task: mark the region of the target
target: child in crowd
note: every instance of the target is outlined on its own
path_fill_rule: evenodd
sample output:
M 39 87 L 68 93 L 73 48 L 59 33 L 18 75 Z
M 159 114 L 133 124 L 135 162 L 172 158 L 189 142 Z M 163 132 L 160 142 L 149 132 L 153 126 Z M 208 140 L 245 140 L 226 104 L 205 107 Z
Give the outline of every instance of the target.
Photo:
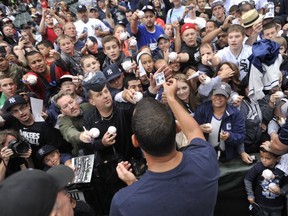
M 84 78 L 88 76 L 90 73 L 93 74 L 99 71 L 100 71 L 100 62 L 92 55 L 84 55 L 81 59 L 81 68 L 82 66 Z
M 262 35 L 263 39 L 268 39 L 272 40 L 276 38 L 277 36 L 278 31 L 276 23 L 275 24 L 272 20 L 271 22 L 269 22 L 263 25 Z
M 127 42 L 128 36 L 126 30 L 124 26 L 125 25 L 120 24 L 116 24 L 118 25 L 115 25 L 113 34 L 117 39 L 118 37 L 118 39 L 120 43 L 121 49 L 127 57 L 128 56 L 130 55 L 128 48 L 128 40 Z M 123 33 L 126 33 L 126 38 L 124 37 L 122 38 Z
M 170 39 L 167 35 L 163 34 L 162 34 L 158 37 L 157 41 L 158 51 L 154 53 L 156 54 L 152 56 L 156 60 L 160 59 L 164 59 L 167 63 L 169 60 L 169 53 L 173 51 L 171 47 L 171 44 Z
M 120 43 L 118 39 L 114 36 L 108 35 L 109 36 L 105 36 L 102 41 L 103 46 L 103 50 L 106 55 L 106 57 L 102 66 L 103 69 L 112 64 L 117 64 L 119 67 L 120 65 L 126 57 L 124 53 L 121 49 Z
M 70 168 L 74 169 L 73 164 L 72 166 L 71 160 L 72 156 L 70 154 L 66 153 L 60 153 L 58 149 L 55 147 L 51 145 L 45 145 L 39 149 L 36 154 L 36 156 L 40 162 L 42 162 L 45 167 L 44 168 L 44 169 L 48 169 L 52 167 L 56 166 L 60 164 L 63 164 L 70 167 Z
M 248 200 L 251 204 L 256 202 L 261 208 L 263 212 L 263 215 L 281 216 L 285 203 L 285 193 L 288 181 L 287 177 L 281 174 L 280 175 L 276 174 L 282 172 L 275 168 L 281 157 L 268 151 L 263 148 L 260 148 L 260 158 L 261 162 L 256 163 L 247 173 L 244 180 Z
M 81 60 L 81 56 L 82 58 L 81 52 L 78 51 L 74 49 L 74 44 L 72 40 L 69 36 L 65 35 L 61 35 L 57 38 L 57 42 L 61 51 L 61 58 L 65 61 L 67 68 L 70 73 L 70 74 L 75 76 L 78 75 L 82 75 L 83 73 L 82 69 L 79 63 Z
M 45 60 L 47 65 L 52 65 L 50 64 L 56 60 L 50 55 L 50 50 L 54 49 L 54 47 L 52 43 L 50 41 L 46 40 L 43 40 L 36 45 L 36 46 L 39 51 L 43 56 Z

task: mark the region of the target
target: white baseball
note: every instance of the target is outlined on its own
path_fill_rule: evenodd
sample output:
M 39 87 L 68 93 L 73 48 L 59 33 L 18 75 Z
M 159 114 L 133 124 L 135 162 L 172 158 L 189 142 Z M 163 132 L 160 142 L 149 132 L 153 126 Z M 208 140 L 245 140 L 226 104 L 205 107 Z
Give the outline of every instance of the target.
M 128 37 L 128 36 L 126 32 L 122 32 L 119 37 L 120 37 L 121 42 L 122 41 L 125 41 Z
M 277 184 L 273 182 L 271 183 L 270 183 L 268 187 L 272 189 L 278 186 L 277 185 Z
M 281 127 L 282 126 L 285 124 L 286 120 L 284 117 L 280 117 L 279 121 L 278 119 L 278 123 Z
M 125 71 L 129 71 L 131 69 L 131 65 L 132 65 L 131 61 L 126 61 L 122 63 L 122 66 Z
M 132 46 L 136 46 L 137 44 L 137 40 L 133 38 L 129 41 L 129 45 Z
M 139 102 L 143 97 L 143 94 L 140 92 L 135 92 L 134 96 L 135 98 L 135 102 Z
M 174 61 L 177 59 L 178 55 L 176 52 L 171 52 L 170 54 L 169 52 L 168 58 L 169 56 L 169 60 L 173 62 Z
M 89 48 L 93 46 L 95 44 L 90 40 L 88 40 L 87 43 L 87 45 Z
M 27 78 L 28 83 L 31 85 L 35 85 L 37 82 L 37 78 L 38 80 L 37 76 L 33 75 L 29 75 Z
M 94 137 L 94 139 L 97 138 L 100 134 L 100 132 L 98 128 L 91 128 L 89 132 L 93 139 Z
M 138 14 L 137 15 L 140 19 L 145 17 L 145 13 L 142 11 L 138 11 Z
M 205 85 L 209 84 L 211 82 L 211 78 L 207 76 L 206 77 L 203 83 Z
M 210 123 L 206 123 L 205 126 L 207 128 L 210 130 L 212 130 L 212 124 Z
M 272 180 L 274 177 L 274 175 L 271 170 L 267 169 L 265 169 L 262 173 L 262 177 L 267 180 Z
M 277 91 L 276 94 L 277 94 L 279 98 L 283 98 L 284 97 L 284 93 L 281 91 Z
M 239 98 L 238 99 L 238 95 L 234 95 L 232 98 L 233 103 L 234 102 L 237 102 Z
M 109 134 L 115 134 L 117 131 L 116 127 L 112 126 L 110 126 L 107 131 L 108 131 Z

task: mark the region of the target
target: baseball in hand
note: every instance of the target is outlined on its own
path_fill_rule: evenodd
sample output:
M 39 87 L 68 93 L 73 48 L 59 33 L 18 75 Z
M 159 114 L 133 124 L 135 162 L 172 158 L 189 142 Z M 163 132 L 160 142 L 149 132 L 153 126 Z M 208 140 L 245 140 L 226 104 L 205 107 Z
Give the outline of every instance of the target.
M 107 131 L 108 131 L 109 134 L 115 134 L 117 131 L 116 127 L 112 126 L 110 126 Z
M 89 132 L 93 139 L 94 137 L 94 139 L 97 138 L 100 134 L 100 132 L 98 128 L 91 128 Z
M 27 78 L 28 83 L 31 85 L 35 85 L 37 82 L 37 78 L 38 80 L 37 76 L 33 75 L 29 75 Z

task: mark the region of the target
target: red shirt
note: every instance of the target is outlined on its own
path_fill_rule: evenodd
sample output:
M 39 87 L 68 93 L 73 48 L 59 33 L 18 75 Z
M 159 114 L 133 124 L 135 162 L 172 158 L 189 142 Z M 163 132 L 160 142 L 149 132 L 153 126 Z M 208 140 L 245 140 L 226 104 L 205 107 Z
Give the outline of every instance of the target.
M 29 72 L 25 74 L 29 75 L 33 75 L 37 76 L 37 83 L 34 85 L 28 85 L 29 90 L 32 92 L 34 92 L 39 99 L 44 99 L 46 94 L 46 90 L 40 77 L 39 78 L 39 74 L 32 71 Z M 66 75 L 70 75 L 70 73 L 66 71 L 63 71 L 60 67 L 56 66 L 55 68 L 56 76 L 56 81 L 60 79 L 61 76 Z M 52 80 L 51 72 L 47 75 L 43 75 L 43 76 L 49 84 Z

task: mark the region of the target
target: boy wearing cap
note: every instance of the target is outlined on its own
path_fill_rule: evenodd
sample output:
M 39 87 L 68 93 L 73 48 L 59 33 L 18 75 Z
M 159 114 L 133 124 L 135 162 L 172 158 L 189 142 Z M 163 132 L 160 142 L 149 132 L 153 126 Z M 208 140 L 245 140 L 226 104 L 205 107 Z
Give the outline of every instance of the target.
M 54 146 L 50 145 L 44 145 L 37 151 L 36 156 L 36 157 L 39 161 L 45 165 L 44 169 L 46 169 L 46 170 L 52 167 L 57 166 L 61 164 L 63 164 L 71 168 L 71 169 L 75 169 L 74 168 L 71 161 L 72 156 L 70 154 L 66 153 L 60 153 L 58 149 Z
M 225 19 L 226 18 L 224 5 L 222 0 L 214 0 L 211 5 L 212 13 L 214 17 L 214 19 L 216 22 L 218 26 L 220 26 L 224 23 Z
M 198 38 L 199 33 L 196 29 L 196 28 L 195 24 L 189 23 L 185 23 L 181 28 L 181 37 L 183 42 L 180 53 L 178 55 L 177 61 L 181 63 L 181 68 L 183 68 L 183 69 L 188 66 L 195 66 L 197 67 L 200 61 L 200 58 L 199 45 L 197 41 L 197 36 Z
M 22 96 L 17 95 L 9 98 L 5 101 L 4 107 L 3 107 L 8 114 L 2 115 L 3 119 L 0 123 L 0 126 L 6 129 L 14 129 L 15 131 L 19 131 L 20 135 L 28 141 L 31 146 L 32 150 L 32 158 L 34 163 L 37 168 L 41 167 L 37 160 L 35 160 L 35 155 L 38 149 L 42 146 L 47 144 L 55 146 L 60 148 L 61 152 L 71 152 L 71 144 L 64 141 L 60 133 L 57 129 L 50 127 L 44 122 L 36 122 L 31 110 L 30 106 L 27 102 Z
M 155 61 L 159 59 L 164 59 L 167 63 L 169 60 L 169 56 L 168 58 L 169 53 L 173 51 L 172 47 L 171 49 L 171 44 L 170 39 L 167 35 L 163 34 L 162 34 L 158 37 L 157 42 L 158 50 L 153 57 Z
M 197 108 L 195 112 L 195 119 L 200 126 L 207 140 L 216 150 L 220 152 L 220 156 L 219 160 L 223 161 L 223 162 L 231 160 L 240 155 L 238 151 L 240 147 L 244 141 L 245 135 L 245 124 L 244 119 L 242 115 L 239 110 L 228 103 L 229 98 L 231 93 L 231 88 L 229 84 L 222 82 L 213 88 L 213 94 L 211 100 L 203 103 L 199 106 Z
M 164 34 L 164 31 L 162 27 L 154 24 L 156 19 L 156 13 L 154 9 L 151 5 L 147 5 L 142 8 L 142 10 L 145 14 L 144 21 L 144 25 L 138 25 L 138 21 L 139 19 L 138 15 L 138 11 L 135 11 L 132 16 L 132 20 L 130 25 L 131 27 L 131 32 L 136 36 L 138 48 L 139 49 L 144 46 L 149 46 L 150 50 L 153 51 L 157 48 L 157 38 L 162 34 Z

